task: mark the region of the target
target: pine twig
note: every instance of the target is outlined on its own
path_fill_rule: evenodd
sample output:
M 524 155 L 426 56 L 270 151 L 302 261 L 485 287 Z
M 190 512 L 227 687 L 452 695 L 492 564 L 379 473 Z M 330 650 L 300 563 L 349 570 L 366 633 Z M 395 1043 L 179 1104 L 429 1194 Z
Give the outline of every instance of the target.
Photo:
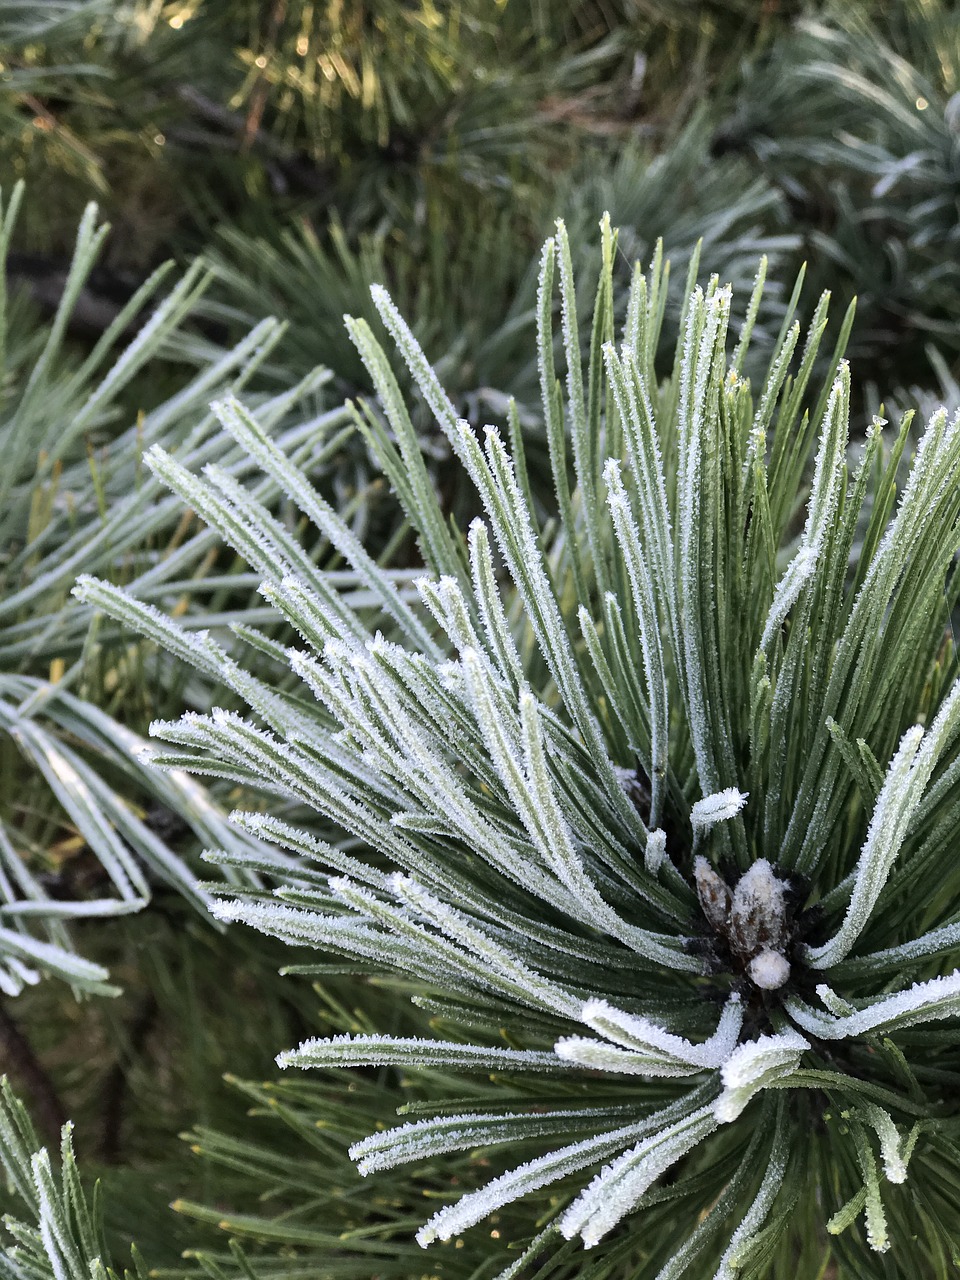
M 120 1136 L 128 1087 L 129 1071 L 156 1023 L 159 1008 L 152 993 L 143 999 L 130 1027 L 128 1043 L 111 1068 L 103 1089 L 103 1097 L 100 1154 L 106 1163 L 119 1163 L 121 1158 Z
M 49 1075 L 37 1056 L 30 1042 L 15 1021 L 4 1003 L 0 1000 L 0 1061 L 3 1071 L 15 1076 L 31 1097 L 35 1117 L 48 1142 L 57 1145 L 61 1129 L 67 1118 L 65 1108 Z

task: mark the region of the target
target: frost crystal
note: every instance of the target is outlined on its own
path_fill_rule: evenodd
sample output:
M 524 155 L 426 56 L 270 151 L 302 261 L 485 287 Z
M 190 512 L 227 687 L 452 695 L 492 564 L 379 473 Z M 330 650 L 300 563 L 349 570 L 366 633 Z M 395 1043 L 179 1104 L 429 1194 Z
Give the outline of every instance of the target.
M 765 949 L 752 959 L 748 966 L 748 972 L 755 985 L 766 990 L 776 990 L 783 986 L 789 978 L 791 970 L 789 962 L 777 951 Z
M 690 817 L 694 831 L 707 830 L 716 824 L 730 819 L 739 813 L 748 799 L 748 794 L 740 792 L 737 788 L 731 787 L 706 797 L 693 804 Z
M 720 1123 L 730 1123 L 739 1116 L 756 1093 L 791 1075 L 797 1068 L 801 1054 L 810 1047 L 809 1042 L 791 1028 L 779 1034 L 761 1037 L 757 1040 L 740 1045 L 730 1056 L 720 1072 L 725 1089 L 714 1105 L 714 1114 Z
M 649 833 L 644 854 L 645 867 L 650 873 L 655 875 L 659 870 L 666 856 L 666 835 L 663 830 L 657 829 Z

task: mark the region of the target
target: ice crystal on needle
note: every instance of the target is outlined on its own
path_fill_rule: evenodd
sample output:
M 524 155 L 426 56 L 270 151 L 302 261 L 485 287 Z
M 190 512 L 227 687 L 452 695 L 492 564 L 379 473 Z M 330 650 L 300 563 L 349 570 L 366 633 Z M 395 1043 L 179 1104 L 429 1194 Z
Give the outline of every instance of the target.
M 403 590 L 236 401 L 217 407 L 223 425 L 350 565 L 363 592 L 349 600 L 325 565 L 323 545 L 307 556 L 239 484 L 189 473 L 157 449 L 147 460 L 188 503 L 256 560 L 265 596 L 293 629 L 289 650 L 242 627 L 235 639 L 193 638 L 111 585 L 85 580 L 83 597 L 216 672 L 253 714 L 193 714 L 155 728 L 173 746 L 165 765 L 217 773 L 272 792 L 279 812 L 236 816 L 264 844 L 256 866 L 268 887 L 224 903 L 217 912 L 362 971 L 397 975 L 416 998 L 407 1033 L 313 1039 L 279 1056 L 285 1068 L 396 1067 L 438 1108 L 353 1145 L 363 1173 L 381 1178 L 412 1161 L 457 1171 L 429 1191 L 444 1200 L 416 1235 L 423 1246 L 454 1240 L 493 1213 L 501 1236 L 518 1244 L 503 1276 L 534 1275 L 549 1254 L 552 1276 L 732 1277 L 774 1255 L 821 1275 L 834 1239 L 839 1259 L 898 1241 L 915 1274 L 934 1274 L 922 1241 L 960 1213 L 950 1182 L 928 1175 L 954 1156 L 957 1038 L 944 1022 L 960 1015 L 960 866 L 949 854 L 960 808 L 960 687 L 943 604 L 958 599 L 952 564 L 960 543 L 960 421 L 937 413 L 923 432 L 898 503 L 895 484 L 908 426 L 890 448 L 874 429 L 851 476 L 848 465 L 850 372 L 840 355 L 823 356 L 826 298 L 816 307 L 805 340 L 789 315 L 764 375 L 750 341 L 764 286 L 763 269 L 745 309 L 716 280 L 688 290 L 673 376 L 659 377 L 659 334 L 668 292 L 664 263 L 634 274 L 623 328 L 615 314 L 615 237 L 605 221 L 589 358 L 584 363 L 569 246 L 562 225 L 542 253 L 537 346 L 550 483 L 528 465 L 516 415 L 479 437 L 462 421 L 399 313 L 381 289 L 373 297 L 385 326 L 474 490 L 482 514 L 463 535 L 446 518 L 388 359 L 363 321 L 348 326 L 379 393 L 356 417 L 417 535 L 425 569 Z M 243 642 L 289 663 L 291 683 L 276 687 L 243 659 Z M 250 530 L 270 529 L 270 555 Z

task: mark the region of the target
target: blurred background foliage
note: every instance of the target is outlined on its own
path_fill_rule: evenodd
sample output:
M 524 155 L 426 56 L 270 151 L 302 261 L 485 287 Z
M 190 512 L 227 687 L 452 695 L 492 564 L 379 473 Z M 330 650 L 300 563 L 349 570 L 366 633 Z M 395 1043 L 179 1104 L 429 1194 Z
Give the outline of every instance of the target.
M 118 1249 L 136 1236 L 153 1266 L 181 1273 L 179 1255 L 208 1229 L 213 1254 L 189 1266 L 237 1270 L 222 1233 L 305 1248 L 315 1199 L 325 1201 L 330 1238 L 364 1222 L 336 1123 L 338 1089 L 355 1089 L 358 1134 L 417 1092 L 409 1079 L 277 1083 L 273 1053 L 306 1035 L 389 1024 L 396 993 L 325 975 L 319 988 L 276 973 L 291 957 L 262 938 L 219 934 L 196 909 L 203 843 L 227 841 L 221 817 L 240 795 L 155 782 L 130 745 L 155 716 L 224 699 L 224 691 L 121 636 L 95 632 L 67 591 L 79 567 L 129 584 L 188 618 L 266 622 L 254 579 L 141 470 L 142 449 L 156 438 L 184 459 L 243 467 L 204 409 L 210 398 L 239 388 L 384 561 L 406 573 L 413 548 L 340 405 L 371 394 L 366 373 L 341 324 L 345 311 L 379 328 L 369 283 L 385 282 L 468 420 L 502 419 L 511 396 L 535 454 L 541 431 L 532 341 L 538 248 L 558 215 L 588 247 L 602 209 L 620 229 L 620 280 L 663 239 L 677 296 L 701 240 L 703 265 L 743 289 L 766 253 L 771 277 L 787 282 L 808 262 L 801 314 L 829 287 L 837 316 L 858 299 L 851 354 L 859 384 L 880 388 L 860 411 L 960 397 L 960 27 L 952 0 L 44 0 L 0 0 L 0 154 L 6 285 L 0 304 L 0 883 L 3 905 L 0 1054 L 48 1140 L 66 1113 L 77 1119 L 77 1151 L 113 1192 L 107 1226 Z M 130 898 L 109 874 L 109 842 L 77 800 L 50 790 L 50 751 L 65 750 L 102 780 L 145 878 L 139 914 L 67 914 L 61 904 Z M 425 406 L 414 401 L 414 419 L 453 514 L 468 515 Z M 24 977 L 24 949 L 41 943 L 63 950 L 61 982 Z M 776 336 L 788 299 L 768 289 L 755 347 Z M 378 1274 L 413 1274 L 394 1244 L 376 1254 Z M 340 1264 L 336 1275 L 370 1275 L 370 1241 Z M 386 1199 L 376 1221 L 390 1229 L 405 1210 Z M 267 489 L 258 496 L 282 526 L 289 515 Z M 77 999 L 109 978 L 123 994 Z M 9 214 L 17 181 L 27 188 L 19 218 Z M 675 340 L 677 313 L 668 309 L 664 348 Z M 189 1130 L 195 1158 L 184 1160 L 179 1131 Z M 223 1085 L 220 1073 L 271 1083 Z M 322 545 L 307 553 L 330 564 L 336 553 Z M 101 235 L 91 200 L 113 229 Z M 447 1258 L 444 1275 L 471 1274 Z M 182 1215 L 161 1212 L 176 1196 Z

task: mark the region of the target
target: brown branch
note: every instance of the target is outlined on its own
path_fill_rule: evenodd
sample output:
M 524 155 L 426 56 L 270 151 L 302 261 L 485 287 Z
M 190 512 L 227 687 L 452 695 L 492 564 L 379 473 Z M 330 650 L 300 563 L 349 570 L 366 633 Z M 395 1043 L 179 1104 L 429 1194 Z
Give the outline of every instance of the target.
M 244 147 L 249 148 L 259 133 L 263 115 L 269 92 L 269 85 L 266 70 L 266 62 L 276 54 L 276 44 L 286 13 L 286 0 L 274 0 L 269 17 L 263 45 L 267 52 L 263 56 L 266 61 L 252 88 L 244 133 Z
M 121 1158 L 121 1135 L 128 1090 L 128 1075 L 156 1023 L 159 1010 L 155 997 L 150 992 L 143 1000 L 131 1024 L 126 1049 L 120 1054 L 112 1067 L 104 1084 L 103 1093 L 100 1156 L 106 1163 L 119 1163 Z
M 31 1111 L 46 1142 L 56 1148 L 59 1144 L 61 1128 L 67 1118 L 65 1110 L 51 1079 L 36 1055 L 31 1044 L 12 1017 L 4 1003 L 0 1001 L 0 1068 L 11 1075 L 27 1094 L 32 1105 Z

